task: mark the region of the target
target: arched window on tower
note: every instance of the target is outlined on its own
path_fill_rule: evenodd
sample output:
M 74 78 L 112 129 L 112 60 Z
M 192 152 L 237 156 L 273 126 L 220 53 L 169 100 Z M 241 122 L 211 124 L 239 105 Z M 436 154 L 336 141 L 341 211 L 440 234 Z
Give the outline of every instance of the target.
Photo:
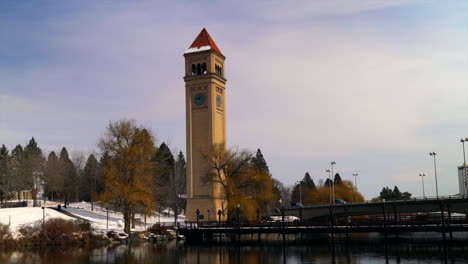
M 191 75 L 196 75 L 196 68 L 195 64 L 192 64 L 191 69 Z
M 201 74 L 201 64 L 197 64 L 197 74 Z
M 223 75 L 222 68 L 220 65 L 219 70 L 219 74 L 222 78 Z
M 202 66 L 202 73 L 205 74 L 207 73 L 206 64 L 207 63 L 203 63 Z

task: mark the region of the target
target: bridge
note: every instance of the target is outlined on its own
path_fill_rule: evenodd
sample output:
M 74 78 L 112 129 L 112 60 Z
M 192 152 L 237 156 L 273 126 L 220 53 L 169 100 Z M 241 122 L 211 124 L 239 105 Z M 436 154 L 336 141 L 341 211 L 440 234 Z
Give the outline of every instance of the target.
M 262 234 L 281 234 L 284 240 L 286 235 L 291 234 L 317 234 L 344 234 L 348 237 L 349 233 L 365 233 L 378 232 L 386 234 L 397 234 L 403 232 L 438 232 L 442 234 L 444 239 L 447 232 L 452 239 L 452 232 L 468 232 L 468 219 L 464 216 L 454 216 L 454 213 L 468 214 L 468 198 L 450 198 L 395 201 L 315 206 L 300 208 L 280 209 L 276 211 L 281 214 L 281 221 L 261 221 L 257 215 L 257 221 L 242 221 L 238 217 L 236 221 L 227 222 L 221 221 L 187 222 L 185 226 L 178 231 L 189 240 L 198 240 L 228 237 L 232 240 L 241 240 L 241 235 L 248 234 L 252 235 L 257 234 L 259 241 Z M 298 220 L 291 222 L 285 220 L 288 215 L 298 216 Z M 429 215 L 424 213 L 437 212 L 437 214 Z
M 409 214 L 420 213 L 443 212 L 447 212 L 448 216 L 454 213 L 468 214 L 468 198 L 460 197 L 445 197 L 440 199 L 434 198 L 403 200 L 375 202 L 355 203 L 328 205 L 302 207 L 285 209 L 284 211 L 285 215 L 292 215 L 304 220 L 308 220 L 320 218 L 356 216 L 382 214 Z

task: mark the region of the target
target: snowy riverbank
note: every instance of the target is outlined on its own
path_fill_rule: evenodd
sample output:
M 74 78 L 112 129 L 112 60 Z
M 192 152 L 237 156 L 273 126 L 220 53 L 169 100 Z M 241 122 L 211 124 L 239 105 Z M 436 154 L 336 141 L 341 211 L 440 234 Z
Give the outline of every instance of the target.
M 47 203 L 44 210 L 40 207 L 0 208 L 0 223 L 6 225 L 10 225 L 10 230 L 15 237 L 19 234 L 18 230 L 21 226 L 28 225 L 32 225 L 34 222 L 43 220 L 43 213 L 45 213 L 45 219 L 58 218 L 69 220 L 76 219 L 58 211 L 50 207 L 58 208 L 56 203 Z M 92 211 L 90 203 L 83 202 L 71 204 L 67 208 L 61 207 L 61 209 L 73 215 L 91 222 L 91 227 L 97 231 L 113 230 L 118 231 L 123 231 L 123 215 L 119 212 L 109 210 L 108 227 L 107 226 L 107 211 L 96 204 L 95 205 Z M 151 216 L 146 216 L 146 228 L 144 224 L 144 216 L 136 215 L 137 221 L 135 228 L 132 228 L 132 231 L 142 231 L 154 224 L 159 223 L 163 225 L 173 225 L 174 221 L 173 215 L 168 215 L 163 213 L 159 216 L 157 212 Z M 178 222 L 182 223 L 186 220 L 182 214 L 178 218 Z

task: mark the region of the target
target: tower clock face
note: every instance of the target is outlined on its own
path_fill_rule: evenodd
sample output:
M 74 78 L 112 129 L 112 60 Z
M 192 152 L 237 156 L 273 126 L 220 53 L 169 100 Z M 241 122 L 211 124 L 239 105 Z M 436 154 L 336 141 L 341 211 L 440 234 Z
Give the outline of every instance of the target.
M 205 102 L 205 94 L 203 93 L 196 93 L 194 97 L 194 101 L 195 105 L 200 106 L 204 104 Z
M 222 96 L 218 94 L 216 98 L 216 103 L 218 107 L 221 107 L 222 105 Z

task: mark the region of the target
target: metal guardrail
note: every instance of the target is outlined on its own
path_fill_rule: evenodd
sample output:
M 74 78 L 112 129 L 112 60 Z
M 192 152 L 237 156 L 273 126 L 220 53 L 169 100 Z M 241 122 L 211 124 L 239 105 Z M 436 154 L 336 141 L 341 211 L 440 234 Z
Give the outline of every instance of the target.
M 451 217 L 447 216 L 434 218 L 429 216 L 397 216 L 396 220 L 392 215 L 386 218 L 382 217 L 358 217 L 349 219 L 342 217 L 334 219 L 334 227 L 364 227 L 375 226 L 379 227 L 390 226 L 403 226 L 407 227 L 414 226 L 465 225 L 468 225 L 468 218 L 466 217 L 453 216 Z M 192 222 L 185 222 L 184 228 L 189 229 L 208 229 L 231 228 L 276 228 L 301 227 L 308 228 L 330 226 L 330 221 L 325 219 L 323 220 L 285 222 L 279 221 L 240 221 L 239 223 L 230 221 L 229 222 L 223 221 L 214 221 Z

